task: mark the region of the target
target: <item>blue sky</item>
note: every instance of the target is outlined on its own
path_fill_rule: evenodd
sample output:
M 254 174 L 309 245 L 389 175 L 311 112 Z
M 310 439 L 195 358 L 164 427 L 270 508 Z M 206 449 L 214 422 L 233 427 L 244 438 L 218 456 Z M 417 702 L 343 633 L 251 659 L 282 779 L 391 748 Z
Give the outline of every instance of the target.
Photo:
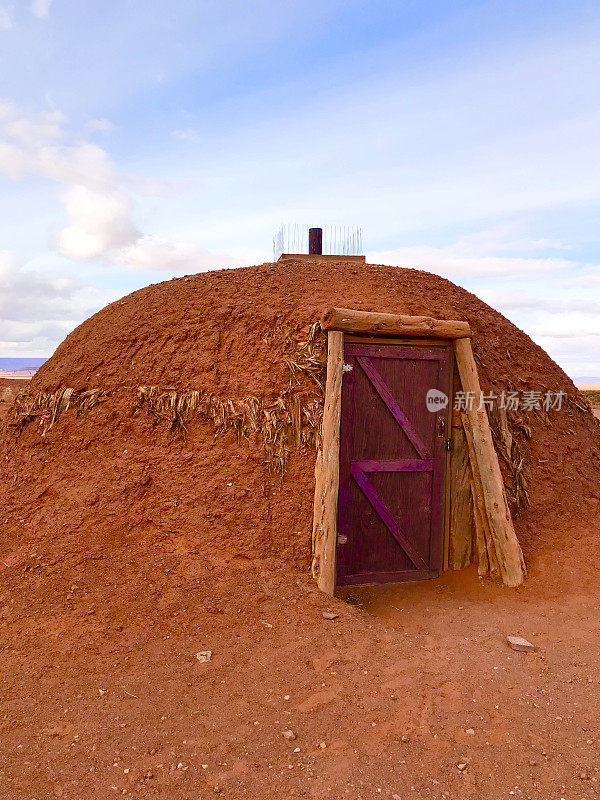
M 46 356 L 86 316 L 127 291 L 179 274 L 270 259 L 272 236 L 282 222 L 361 225 L 369 260 L 430 269 L 461 284 L 498 308 L 544 346 L 573 378 L 600 378 L 600 251 L 597 222 L 600 205 L 599 9 L 596 2 L 428 2 L 237 0 L 214 2 L 0 0 L 0 356 Z

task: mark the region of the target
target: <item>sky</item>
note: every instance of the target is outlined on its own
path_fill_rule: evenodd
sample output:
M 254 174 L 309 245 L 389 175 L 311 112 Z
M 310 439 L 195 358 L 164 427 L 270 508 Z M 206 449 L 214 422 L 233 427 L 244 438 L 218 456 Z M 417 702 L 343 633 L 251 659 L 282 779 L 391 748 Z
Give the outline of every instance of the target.
M 150 283 L 208 269 L 248 265 L 272 259 L 272 238 L 282 223 L 361 226 L 367 261 L 428 269 L 463 286 L 497 308 L 547 350 L 573 379 L 600 380 L 600 9 L 596 1 L 438 2 L 431 0 L 187 0 L 77 0 L 0 0 L 0 356 L 48 356 L 76 325 L 110 301 Z

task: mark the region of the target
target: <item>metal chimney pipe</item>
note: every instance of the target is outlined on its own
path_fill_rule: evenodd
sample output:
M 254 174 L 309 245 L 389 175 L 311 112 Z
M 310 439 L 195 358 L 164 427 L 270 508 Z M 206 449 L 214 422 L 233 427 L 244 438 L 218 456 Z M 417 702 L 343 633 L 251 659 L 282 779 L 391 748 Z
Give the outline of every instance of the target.
M 309 254 L 312 255 L 322 254 L 322 235 L 323 233 L 322 228 L 309 228 Z

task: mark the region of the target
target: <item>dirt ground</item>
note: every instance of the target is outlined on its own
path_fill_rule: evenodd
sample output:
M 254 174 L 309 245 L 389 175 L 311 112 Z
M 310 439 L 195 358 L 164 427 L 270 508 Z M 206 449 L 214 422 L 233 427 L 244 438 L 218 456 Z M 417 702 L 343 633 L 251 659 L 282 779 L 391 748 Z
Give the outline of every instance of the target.
M 135 798 L 335 798 L 590 798 L 600 791 L 600 588 L 597 578 L 599 527 L 565 530 L 565 545 L 539 553 L 530 565 L 530 578 L 519 591 L 478 579 L 475 567 L 423 584 L 353 590 L 350 603 L 320 595 L 310 579 L 275 562 L 234 558 L 187 539 L 133 540 L 106 548 L 109 530 L 84 531 L 61 549 L 35 532 L 2 538 L 0 546 L 0 787 L 0 797 L 17 800 Z M 523 634 L 539 648 L 535 654 L 515 653 L 506 646 L 506 634 Z M 196 653 L 211 650 L 211 660 L 201 664 Z M 323 618 L 323 611 L 340 614 L 334 621 Z

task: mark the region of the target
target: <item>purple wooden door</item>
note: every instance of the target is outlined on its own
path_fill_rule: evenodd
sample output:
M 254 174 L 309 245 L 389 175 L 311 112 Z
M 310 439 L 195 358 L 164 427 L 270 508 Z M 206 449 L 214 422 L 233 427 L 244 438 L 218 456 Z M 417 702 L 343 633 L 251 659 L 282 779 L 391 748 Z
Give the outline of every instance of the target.
M 434 412 L 428 409 L 427 392 L 434 389 L 449 395 L 450 387 L 449 349 L 444 346 L 419 346 L 363 344 L 346 343 L 344 351 L 340 461 L 339 515 L 337 553 L 337 585 L 414 580 L 436 577 L 440 572 L 443 525 L 443 485 L 448 409 L 440 404 Z

